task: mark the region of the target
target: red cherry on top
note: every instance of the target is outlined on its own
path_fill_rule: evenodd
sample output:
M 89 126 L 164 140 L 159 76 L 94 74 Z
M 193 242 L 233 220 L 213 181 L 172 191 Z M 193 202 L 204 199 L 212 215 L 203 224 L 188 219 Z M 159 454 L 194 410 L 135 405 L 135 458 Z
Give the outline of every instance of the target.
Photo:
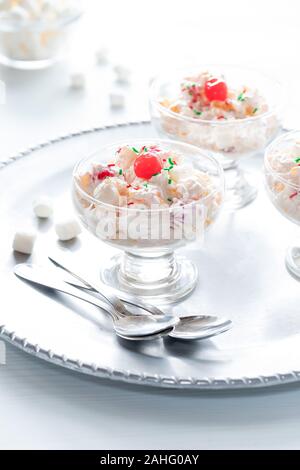
M 154 175 L 162 170 L 162 166 L 160 161 L 158 157 L 154 154 L 148 153 L 146 153 L 136 158 L 134 165 L 134 170 L 137 177 L 144 179 L 149 179 Z
M 103 169 L 105 170 L 100 171 L 97 176 L 98 181 L 99 180 L 102 180 L 106 178 L 106 177 L 110 177 L 114 176 L 114 173 L 107 169 Z
M 204 86 L 204 90 L 206 98 L 210 101 L 224 101 L 227 99 L 228 91 L 226 83 L 222 80 L 218 78 L 212 78 L 207 81 L 206 82 Z

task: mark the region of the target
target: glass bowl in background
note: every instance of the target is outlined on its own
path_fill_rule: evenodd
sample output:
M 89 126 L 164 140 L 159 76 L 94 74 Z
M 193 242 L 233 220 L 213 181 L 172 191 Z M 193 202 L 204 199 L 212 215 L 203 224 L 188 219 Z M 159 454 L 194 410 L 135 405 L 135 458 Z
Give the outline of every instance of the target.
M 192 242 L 201 241 L 205 231 L 216 219 L 223 201 L 224 185 L 223 171 L 221 165 L 213 158 L 204 154 L 196 147 L 179 142 L 157 139 L 132 141 L 135 147 L 157 145 L 163 148 L 182 154 L 188 164 L 207 173 L 213 181 L 213 190 L 200 200 L 185 205 L 162 208 L 153 205 L 150 209 L 139 209 L 106 204 L 90 196 L 82 187 L 79 178 L 89 172 L 95 163 L 108 163 L 120 147 L 128 143 L 120 142 L 102 148 L 92 155 L 80 161 L 76 166 L 73 173 L 73 199 L 76 210 L 84 226 L 101 241 L 124 252 L 113 257 L 101 270 L 101 277 L 104 282 L 120 290 L 135 294 L 145 299 L 158 303 L 174 302 L 188 295 L 196 285 L 198 274 L 195 265 L 185 257 L 175 255 L 174 251 Z
M 271 143 L 267 148 L 265 154 L 264 164 L 265 184 L 267 192 L 271 201 L 281 214 L 295 224 L 300 225 L 300 131 L 292 131 L 280 136 Z M 300 278 L 300 242 L 298 246 L 292 246 L 287 249 L 286 260 L 286 265 L 289 271 Z
M 36 14 L 30 10 L 25 9 L 26 5 L 22 8 L 22 2 L 16 5 L 12 10 L 0 12 L 0 62 L 5 65 L 16 68 L 32 70 L 47 67 L 55 63 L 65 55 L 69 38 L 73 25 L 82 16 L 81 0 L 71 0 L 66 3 L 66 9 L 62 11 L 60 15 L 55 16 L 51 10 L 43 12 L 40 6 Z M 47 2 L 45 2 L 45 8 L 47 8 Z
M 150 90 L 150 110 L 152 121 L 159 135 L 183 141 L 197 146 L 221 162 L 225 172 L 227 198 L 226 202 L 233 210 L 243 207 L 255 199 L 257 192 L 256 186 L 239 167 L 239 158 L 250 156 L 265 149 L 267 145 L 277 134 L 280 128 L 280 120 L 283 101 L 283 90 L 281 84 L 275 80 L 253 70 L 237 66 L 201 65 L 197 67 L 175 70 L 159 76 L 153 80 Z M 240 88 L 244 86 L 258 89 L 260 93 L 266 100 L 269 106 L 268 112 L 242 119 L 226 120 L 206 120 L 199 117 L 190 117 L 175 112 L 163 105 L 163 100 L 171 101 L 180 97 L 180 84 L 185 77 L 196 75 L 206 70 L 216 76 L 224 76 L 226 82 L 230 84 L 230 88 Z

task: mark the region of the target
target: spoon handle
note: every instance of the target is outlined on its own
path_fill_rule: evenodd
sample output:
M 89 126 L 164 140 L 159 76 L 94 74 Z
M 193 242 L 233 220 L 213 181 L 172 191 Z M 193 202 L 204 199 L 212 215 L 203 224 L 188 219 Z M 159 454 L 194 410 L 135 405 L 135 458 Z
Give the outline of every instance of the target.
M 164 312 L 154 305 L 150 305 L 126 293 L 122 293 L 120 298 L 114 294 L 110 288 L 97 279 L 97 283 L 83 272 L 81 268 L 78 266 L 71 265 L 67 260 L 63 259 L 61 255 L 55 253 L 54 255 L 48 256 L 49 260 L 55 265 L 74 277 L 74 279 L 82 283 L 88 288 L 98 293 L 116 310 L 122 314 L 133 314 L 127 308 L 123 301 L 134 306 L 144 309 L 148 314 L 155 315 L 164 316 Z M 79 287 L 83 287 L 74 281 L 73 285 Z
M 87 273 L 81 273 L 82 269 L 78 266 L 74 267 L 73 264 L 71 265 L 65 260 L 61 261 L 60 258 L 58 260 L 58 255 L 52 255 L 47 257 L 53 264 L 69 273 L 80 281 L 91 286 L 95 290 L 116 310 L 122 314 L 127 312 L 126 306 L 123 303 L 118 297 L 111 293 L 107 289 L 103 291 L 103 286 L 101 282 L 97 280 L 97 283 L 90 279 L 87 278 L 90 277 L 85 274 Z
M 108 313 L 114 321 L 118 318 L 116 313 L 108 304 L 88 293 L 80 290 L 60 280 L 46 269 L 30 263 L 23 263 L 15 266 L 14 271 L 16 275 L 33 283 L 44 286 L 57 291 L 67 294 L 96 306 Z

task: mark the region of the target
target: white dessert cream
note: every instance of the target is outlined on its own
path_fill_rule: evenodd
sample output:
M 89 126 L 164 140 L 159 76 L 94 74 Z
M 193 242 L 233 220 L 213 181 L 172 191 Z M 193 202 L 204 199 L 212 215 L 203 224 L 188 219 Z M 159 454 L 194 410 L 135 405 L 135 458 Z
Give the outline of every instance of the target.
M 279 125 L 277 117 L 271 111 L 267 101 L 260 91 L 245 84 L 238 87 L 231 86 L 224 76 L 217 76 L 206 71 L 196 75 L 187 77 L 183 79 L 178 90 L 178 95 L 173 98 L 163 97 L 159 100 L 160 109 L 159 113 L 160 125 L 164 132 L 205 149 L 224 154 L 230 158 L 235 158 L 265 147 L 271 138 L 277 133 Z
M 265 158 L 265 171 L 266 183 L 269 194 L 273 203 L 284 215 L 295 223 L 300 224 L 300 140 L 290 140 L 286 142 L 282 142 L 283 145 L 275 146 L 268 151 Z
M 77 187 L 74 192 L 75 204 L 81 215 L 83 222 L 99 237 L 117 241 L 123 245 L 137 243 L 150 246 L 162 245 L 181 241 L 185 239 L 198 237 L 200 232 L 215 219 L 222 201 L 222 194 L 216 186 L 214 178 L 208 173 L 197 168 L 184 159 L 183 155 L 155 145 L 137 147 L 127 145 L 118 149 L 111 161 L 105 164 L 99 163 L 94 163 L 89 170 L 83 174 L 76 176 Z M 105 236 L 103 231 L 105 224 L 112 225 L 112 230 Z
M 39 61 L 51 59 L 58 53 L 65 41 L 66 35 L 66 25 L 80 14 L 77 0 L 0 0 L 0 45 L 3 55 L 12 60 L 17 61 Z

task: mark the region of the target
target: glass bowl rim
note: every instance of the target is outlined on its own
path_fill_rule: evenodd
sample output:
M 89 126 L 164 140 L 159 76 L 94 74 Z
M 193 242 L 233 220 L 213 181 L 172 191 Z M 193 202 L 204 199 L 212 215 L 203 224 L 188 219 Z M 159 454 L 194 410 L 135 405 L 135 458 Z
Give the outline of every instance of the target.
M 150 103 L 165 114 L 167 114 L 173 118 L 184 121 L 202 124 L 208 124 L 216 126 L 224 126 L 241 125 L 246 122 L 252 122 L 272 115 L 282 108 L 285 94 L 284 87 L 282 82 L 255 68 L 233 64 L 199 64 L 198 66 L 182 67 L 167 71 L 159 74 L 154 77 L 150 85 L 149 97 Z M 200 73 L 201 71 L 210 68 L 217 68 L 221 69 L 223 68 L 238 69 L 254 73 L 271 81 L 280 88 L 280 102 L 264 113 L 256 116 L 252 116 L 245 118 L 229 120 L 205 119 L 197 117 L 184 116 L 169 109 L 160 104 L 157 98 L 157 91 L 159 86 L 164 81 L 173 73 L 178 73 L 182 71 L 182 76 L 193 71 Z
M 272 150 L 276 149 L 277 144 L 284 140 L 284 139 L 294 135 L 295 134 L 299 134 L 300 136 L 300 130 L 293 130 L 291 131 L 285 132 L 273 140 L 267 147 L 265 151 L 264 160 L 265 173 L 271 174 L 286 185 L 291 187 L 296 190 L 300 191 L 300 183 L 299 185 L 292 183 L 285 178 L 279 173 L 275 170 L 271 166 L 268 158 L 269 154 Z
M 54 21 L 49 21 L 45 20 L 35 21 L 28 22 L 27 24 L 20 24 L 14 23 L 6 19 L 0 17 L 0 32 L 15 33 L 27 31 L 32 32 L 39 32 L 45 31 L 45 29 L 49 30 L 62 28 L 67 26 L 79 19 L 84 13 L 81 5 L 68 15 L 62 18 L 59 18 Z
M 225 187 L 225 182 L 224 171 L 220 163 L 216 158 L 207 154 L 197 147 L 193 145 L 178 141 L 168 139 L 152 138 L 145 137 L 147 138 L 132 139 L 136 143 L 146 144 L 145 142 L 150 141 L 154 143 L 159 143 L 172 145 L 177 144 L 187 147 L 193 150 L 197 150 L 201 156 L 213 163 L 216 167 L 219 179 L 220 179 L 220 184 L 206 196 L 204 198 L 190 202 L 181 206 L 169 206 L 168 208 L 148 209 L 136 209 L 132 207 L 123 207 L 117 206 L 100 201 L 91 196 L 79 186 L 77 179 L 79 166 L 91 159 L 100 152 L 104 150 L 110 149 L 124 145 L 128 145 L 128 140 L 117 141 L 112 144 L 108 144 L 100 147 L 98 150 L 79 160 L 75 165 L 72 172 L 72 182 L 76 188 L 83 196 L 94 204 L 116 210 L 127 212 L 129 211 L 140 212 L 144 214 L 148 213 L 165 212 L 171 212 L 180 208 L 191 207 L 202 203 L 211 196 L 219 191 L 224 195 Z

